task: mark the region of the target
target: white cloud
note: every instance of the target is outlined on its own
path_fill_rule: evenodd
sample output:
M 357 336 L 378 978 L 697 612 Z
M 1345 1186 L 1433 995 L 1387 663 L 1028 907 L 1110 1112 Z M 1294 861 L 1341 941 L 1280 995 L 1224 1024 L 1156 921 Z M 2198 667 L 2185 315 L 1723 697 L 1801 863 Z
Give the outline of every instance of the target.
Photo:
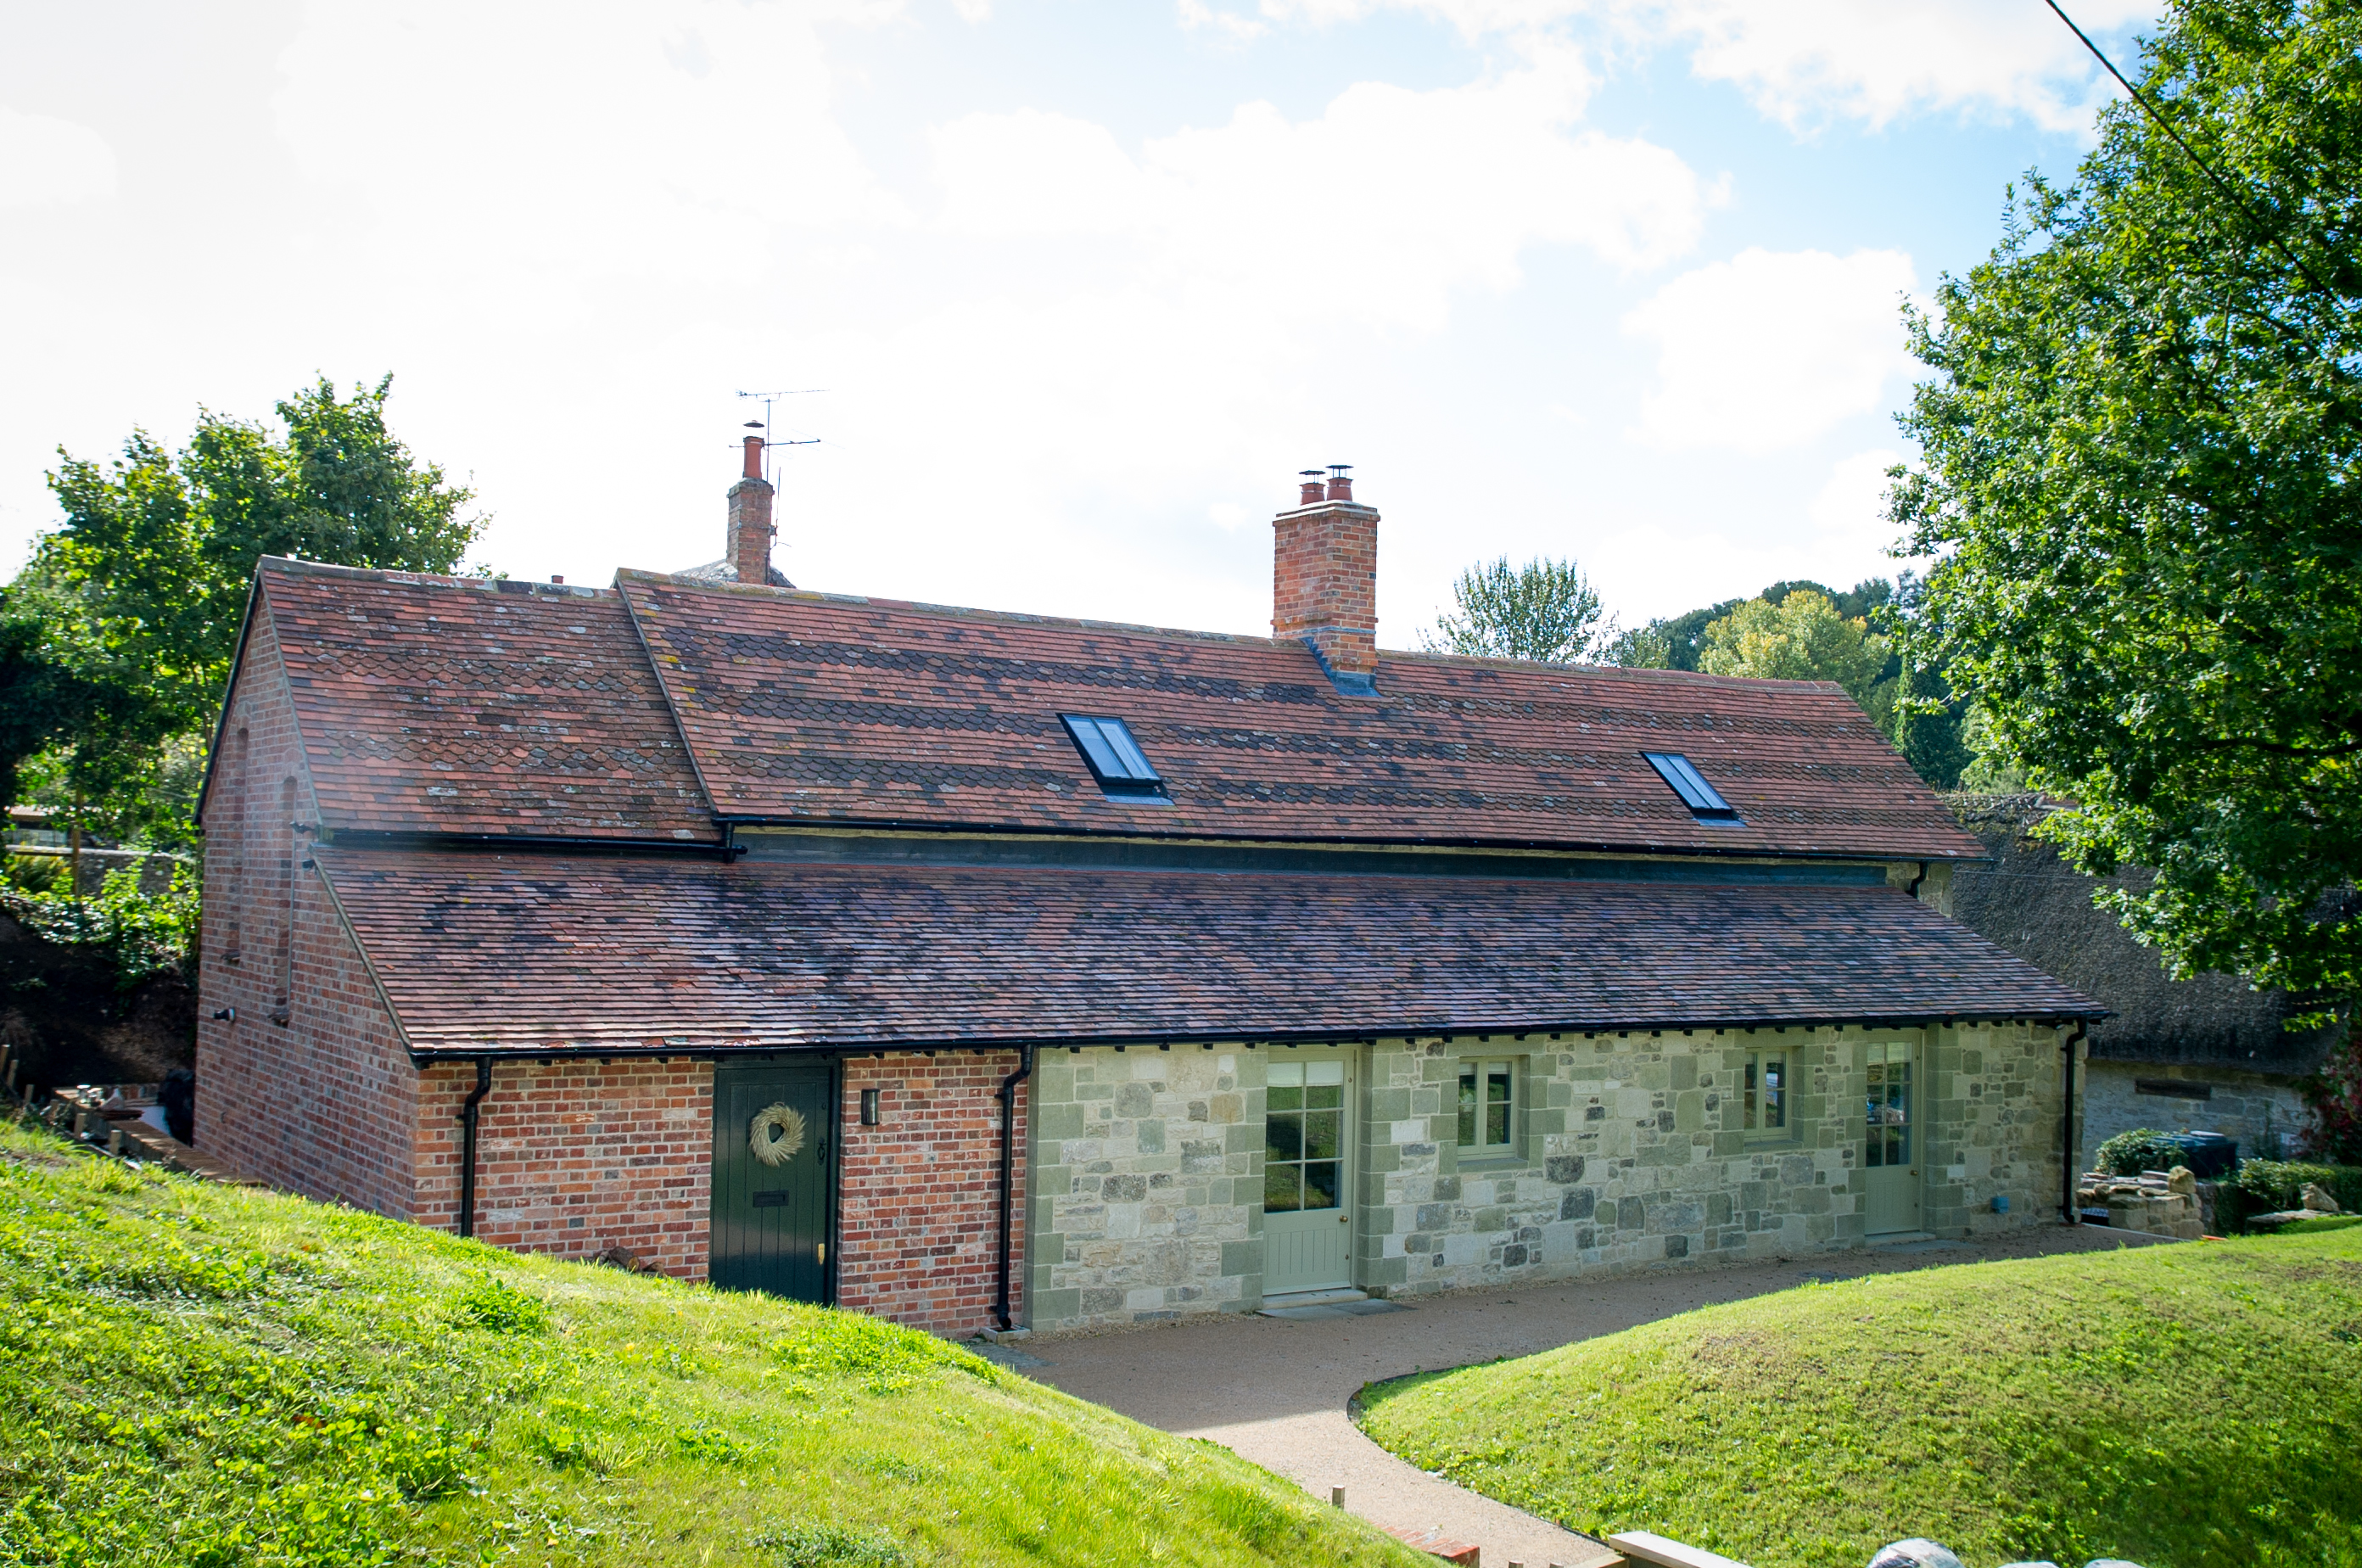
M 1220 310 L 1258 324 L 1344 318 L 1426 329 L 1440 326 L 1458 289 L 1507 290 L 1520 282 L 1522 253 L 1542 244 L 1577 247 L 1622 270 L 1650 268 L 1694 247 L 1707 206 L 1717 197 L 1677 155 L 1650 143 L 1581 128 L 1579 120 L 1594 80 L 1573 50 L 1540 50 L 1525 67 L 1467 86 L 1422 92 L 1367 82 L 1341 93 L 1319 118 L 1294 122 L 1266 103 L 1241 106 L 1227 124 L 1149 141 L 1135 159 L 1098 126 L 1034 111 L 964 116 L 934 136 L 935 171 L 946 193 L 940 220 L 954 232 L 973 236 L 1091 234 L 1127 238 L 1139 246 L 1139 282 L 1196 296 L 1213 326 Z
M 116 193 L 116 159 L 112 148 L 96 131 L 73 122 L 0 108 L 0 209 L 26 208 L 105 199 Z
M 1731 259 L 1694 270 L 1672 281 L 1623 318 L 1626 331 L 1658 344 L 1657 385 L 1641 399 L 1639 432 L 1666 447 L 1727 447 L 1752 454 L 1770 453 L 1816 437 L 1847 418 L 1878 410 L 1889 378 L 1908 367 L 1897 304 L 1915 282 L 1911 258 L 1894 250 L 1860 250 L 1843 258 L 1818 251 L 1778 253 L 1750 248 Z
M 1827 480 L 1807 507 L 1807 515 L 1817 536 L 1813 547 L 1816 554 L 1832 558 L 1864 563 L 1856 575 L 1893 571 L 1891 562 L 1872 568 L 1865 563 L 1885 560 L 1883 553 L 1899 533 L 1885 514 L 1885 496 L 1891 482 L 1887 471 L 1905 460 L 1905 454 L 1893 448 L 1872 448 L 1841 458 L 1832 465 Z
M 745 285 L 768 264 L 779 218 L 817 231 L 898 218 L 900 205 L 878 187 L 832 116 L 832 72 L 815 27 L 828 7 L 756 7 L 698 0 L 654 9 L 618 3 L 482 6 L 454 0 L 389 6 L 315 3 L 280 62 L 288 83 L 273 103 L 280 134 L 304 172 L 348 193 L 376 256 L 413 286 L 452 282 L 484 318 L 577 319 L 615 284 L 657 282 L 701 292 Z
M 1211 28 L 1233 42 L 1245 42 L 1261 36 L 1268 30 L 1264 23 L 1231 11 L 1212 9 L 1202 0 L 1177 0 L 1177 18 L 1184 30 L 1193 32 Z
M 1693 69 L 1701 76 L 1737 83 L 1764 112 L 1791 124 L 1830 114 L 1851 116 L 1879 126 L 1914 111 L 1958 109 L 2022 116 L 2048 130 L 2078 130 L 2089 126 L 2093 103 L 2107 94 L 2087 52 L 2046 6 L 1977 0 L 1667 0 L 1649 8 L 1659 26 L 1693 40 Z M 2155 17 L 2156 0 L 2080 0 L 2075 14 L 2087 31 L 2110 30 Z
M 1765 114 L 1795 127 L 1829 115 L 1856 117 L 1879 127 L 1909 113 L 1956 110 L 1994 116 L 2023 116 L 2049 131 L 2087 129 L 2093 104 L 2114 90 L 2070 32 L 2044 6 L 1979 0 L 1261 0 L 1269 17 L 1332 26 L 1383 9 L 1411 10 L 1444 19 L 1466 38 L 1532 39 L 1588 22 L 1624 44 L 1644 47 L 1676 42 L 1690 48 L 1696 75 L 1737 83 Z M 2074 14 L 2088 32 L 2103 33 L 2149 21 L 2160 9 L 2156 0 L 2080 0 Z
M 954 9 L 960 17 L 972 25 L 980 24 L 989 19 L 992 12 L 992 0 L 952 0 Z

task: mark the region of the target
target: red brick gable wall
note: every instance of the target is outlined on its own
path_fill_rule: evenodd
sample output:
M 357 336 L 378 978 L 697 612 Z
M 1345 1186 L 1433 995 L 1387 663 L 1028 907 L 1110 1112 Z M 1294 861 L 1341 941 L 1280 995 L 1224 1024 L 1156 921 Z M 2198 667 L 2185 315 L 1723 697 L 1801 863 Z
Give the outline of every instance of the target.
M 336 915 L 317 871 L 304 868 L 311 837 L 292 825 L 316 816 L 288 686 L 267 615 L 257 615 L 229 704 L 208 800 L 195 1126 L 197 1143 L 250 1176 L 295 1191 L 401 1217 L 412 1211 L 415 1076 L 359 952 Z M 235 1021 L 213 1017 L 234 1009 Z
M 843 1073 L 838 1305 L 955 1338 L 991 1327 L 998 1255 L 999 1085 L 1019 1064 L 1019 1053 L 1010 1051 L 849 1058 Z M 1010 1293 L 1013 1320 L 1025 1321 L 1021 1303 L 1027 1095 L 1019 1086 L 1013 1177 Z M 867 1129 L 858 1124 L 863 1089 L 879 1090 L 880 1125 Z

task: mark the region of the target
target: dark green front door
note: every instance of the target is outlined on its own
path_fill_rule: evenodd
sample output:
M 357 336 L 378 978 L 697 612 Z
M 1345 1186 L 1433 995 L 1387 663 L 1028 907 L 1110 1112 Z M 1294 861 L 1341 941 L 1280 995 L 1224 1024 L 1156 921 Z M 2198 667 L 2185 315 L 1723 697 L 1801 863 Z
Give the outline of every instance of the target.
M 830 1221 L 833 1211 L 835 1144 L 833 1068 L 823 1066 L 785 1066 L 723 1061 L 715 1068 L 710 1277 L 717 1286 L 762 1292 L 817 1303 L 828 1299 Z

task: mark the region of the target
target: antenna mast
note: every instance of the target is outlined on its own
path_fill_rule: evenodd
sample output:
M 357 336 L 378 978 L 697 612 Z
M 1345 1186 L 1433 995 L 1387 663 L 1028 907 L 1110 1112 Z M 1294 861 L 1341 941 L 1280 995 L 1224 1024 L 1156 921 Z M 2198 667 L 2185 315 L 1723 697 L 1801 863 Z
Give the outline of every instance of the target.
M 774 446 L 819 444 L 819 438 L 774 442 L 772 436 L 773 403 L 778 398 L 796 395 L 809 395 L 824 392 L 829 389 L 792 389 L 768 392 L 738 391 L 735 395 L 742 400 L 761 400 L 763 406 L 761 427 L 764 433 L 765 480 L 777 486 L 771 450 Z M 756 422 L 747 421 L 751 428 Z

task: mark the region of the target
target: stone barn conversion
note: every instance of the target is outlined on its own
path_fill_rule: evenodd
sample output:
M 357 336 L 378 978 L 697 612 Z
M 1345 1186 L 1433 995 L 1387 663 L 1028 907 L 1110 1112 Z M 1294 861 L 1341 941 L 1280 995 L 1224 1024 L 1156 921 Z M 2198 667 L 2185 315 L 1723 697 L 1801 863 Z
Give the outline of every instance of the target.
M 633 1258 L 679 1276 L 837 1303 L 949 1333 L 1136 1322 L 1354 1291 L 1388 1296 L 2056 1221 L 2076 1121 L 2066 1076 L 2099 1006 L 1949 917 L 1954 869 L 1984 855 L 1838 687 L 1395 653 L 1375 646 L 1376 514 L 1339 471 L 1276 517 L 1274 635 L 1210 635 L 798 591 L 770 567 L 769 491 L 750 448 L 721 564 L 674 576 L 624 570 L 608 590 L 263 563 L 201 806 L 208 845 L 197 1127 L 205 1149 L 272 1183 L 524 1250 Z

